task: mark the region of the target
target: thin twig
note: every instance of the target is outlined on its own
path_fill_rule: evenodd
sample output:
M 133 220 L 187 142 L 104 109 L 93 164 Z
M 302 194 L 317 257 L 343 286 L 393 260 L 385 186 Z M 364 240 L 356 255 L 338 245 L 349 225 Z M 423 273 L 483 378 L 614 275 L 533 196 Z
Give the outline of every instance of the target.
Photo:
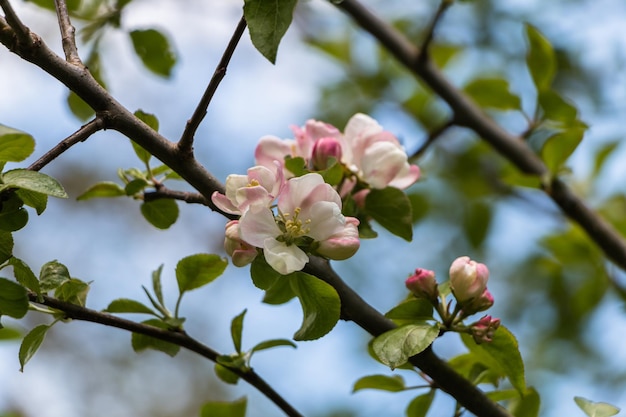
M 6 22 L 15 32 L 19 43 L 26 45 L 30 44 L 30 31 L 28 27 L 23 24 L 15 12 L 8 0 L 0 0 L 0 6 L 3 10 L 5 14 Z
M 62 38 L 62 44 L 66 59 L 69 63 L 76 64 L 82 64 L 81 60 L 78 53 L 75 36 L 75 29 L 70 20 L 67 5 L 65 0 L 55 0 L 55 6 L 57 15 Z
M 452 119 L 435 129 L 430 132 L 426 140 L 419 149 L 415 151 L 408 159 L 412 160 L 416 159 L 423 155 L 423 154 L 441 135 L 451 127 L 457 123 Z
M 208 107 L 217 88 L 222 80 L 225 76 L 229 62 L 246 27 L 246 22 L 243 16 L 239 22 L 226 48 L 202 97 L 191 118 L 187 122 L 186 127 L 177 145 L 182 154 L 192 154 L 194 137 L 197 130 L 201 122 L 204 118 L 207 112 Z
M 442 0 L 427 30 L 424 38 L 420 47 L 421 55 L 425 57 L 428 53 L 429 47 L 434 37 L 435 30 L 441 19 L 446 10 L 452 5 L 453 1 L 451 0 Z
M 67 318 L 97 323 L 153 337 L 157 339 L 175 344 L 196 353 L 205 358 L 215 362 L 220 355 L 219 353 L 181 331 L 172 331 L 136 322 L 69 303 L 47 296 L 43 296 L 43 303 L 39 300 L 37 294 L 30 292 L 29 297 L 31 302 L 44 305 L 64 312 Z M 303 417 L 300 413 L 279 394 L 262 378 L 253 369 L 243 370 L 236 368 L 227 368 L 231 371 L 256 388 L 290 417 Z
M 96 117 L 71 135 L 64 139 L 28 167 L 29 170 L 38 171 L 42 169 L 46 165 L 51 162 L 74 145 L 85 140 L 98 131 L 104 129 L 105 125 L 103 119 Z
M 202 194 L 198 193 L 179 191 L 170 189 L 164 186 L 160 186 L 157 190 L 144 193 L 143 198 L 145 202 L 161 199 L 172 199 L 186 202 L 192 204 L 201 204 L 206 206 L 210 206 L 210 203 Z

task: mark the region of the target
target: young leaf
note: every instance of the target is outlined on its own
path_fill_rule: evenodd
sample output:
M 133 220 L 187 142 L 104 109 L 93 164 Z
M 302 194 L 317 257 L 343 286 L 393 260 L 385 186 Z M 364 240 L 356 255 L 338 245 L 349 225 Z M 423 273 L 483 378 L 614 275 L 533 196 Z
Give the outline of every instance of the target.
M 169 199 L 158 199 L 151 201 L 142 203 L 140 207 L 141 212 L 145 219 L 154 226 L 160 229 L 167 229 L 176 222 L 179 214 L 179 209 L 176 201 Z
M 135 300 L 123 298 L 114 300 L 110 303 L 104 311 L 111 313 L 139 313 L 146 314 L 157 315 L 153 310 L 141 303 Z
M 86 121 L 95 115 L 95 112 L 91 106 L 89 105 L 73 91 L 70 91 L 67 97 L 66 101 L 69 108 L 73 115 L 81 121 Z
M 5 278 L 0 278 L 0 316 L 5 315 L 15 318 L 22 318 L 27 313 L 29 305 L 29 301 L 26 288 L 16 283 Z
M 533 25 L 526 24 L 525 28 L 526 32 L 526 36 L 529 44 L 529 49 L 526 56 L 526 63 L 534 83 L 538 91 L 546 90 L 550 88 L 557 68 L 555 55 L 551 44 Z
M 386 187 L 384 190 L 372 189 L 367 195 L 365 201 L 365 211 L 369 215 L 383 227 L 392 233 L 408 241 L 411 241 L 413 232 L 412 225 L 412 211 L 411 204 L 407 196 L 399 189 L 392 187 Z
M 539 395 L 534 388 L 530 388 L 524 392 L 522 396 L 511 400 L 508 407 L 512 415 L 516 417 L 539 417 L 540 399 Z
M 544 145 L 541 152 L 542 158 L 551 172 L 556 173 L 562 167 L 564 163 L 575 150 L 583 138 L 586 129 L 582 127 L 575 127 L 556 134 L 549 138 Z
M 40 294 L 41 290 L 39 282 L 37 278 L 28 265 L 18 258 L 12 257 L 8 263 L 13 267 L 14 274 L 16 279 L 20 284 L 38 294 Z
M 250 36 L 253 44 L 258 51 L 274 65 L 279 44 L 283 36 L 286 32 L 292 21 L 293 13 L 297 0 L 283 0 L 279 1 L 269 0 L 244 0 L 244 15 L 249 28 Z
M 297 349 L 297 345 L 291 341 L 286 339 L 273 339 L 261 342 L 254 346 L 250 351 L 250 355 L 255 352 L 281 346 L 289 346 Z
M 416 397 L 410 402 L 406 410 L 406 417 L 426 417 L 431 405 L 435 395 L 436 390 L 432 389 L 426 393 Z
M 157 118 L 152 114 L 143 112 L 142 110 L 137 110 L 134 114 L 136 117 L 145 123 L 154 130 L 158 132 L 159 126 L 159 122 Z M 135 152 L 138 157 L 144 164 L 148 164 L 149 160 L 150 160 L 152 155 L 147 151 L 133 141 L 131 143 Z
M 48 196 L 45 194 L 28 190 L 22 189 L 18 189 L 16 192 L 17 196 L 23 201 L 25 205 L 32 207 L 35 209 L 38 215 L 42 214 L 45 210 L 47 206 Z
M 546 90 L 540 92 L 538 96 L 538 102 L 543 111 L 543 118 L 562 123 L 565 127 L 570 126 L 577 120 L 578 115 L 578 111 L 575 106 L 570 103 L 554 90 Z
M 361 378 L 354 383 L 352 393 L 365 389 L 374 389 L 393 392 L 398 392 L 406 389 L 404 379 L 399 375 L 388 376 L 384 375 L 369 375 Z
M 131 342 L 133 350 L 138 353 L 147 349 L 151 349 L 163 352 L 172 357 L 173 357 L 180 351 L 180 346 L 154 337 L 136 333 L 132 333 Z M 144 324 L 156 327 L 162 329 L 168 329 L 168 325 L 159 319 L 150 319 L 141 323 Z
M 245 417 L 247 405 L 247 401 L 245 397 L 244 397 L 233 402 L 223 402 L 215 401 L 204 404 L 201 410 L 200 417 Z
M 4 183 L 0 188 L 1 189 L 13 188 L 24 189 L 60 198 L 66 198 L 68 197 L 62 186 L 53 178 L 39 172 L 23 169 L 13 169 L 2 174 L 2 180 Z
M 334 288 L 325 282 L 311 275 L 301 272 L 297 272 L 288 276 L 293 291 L 299 299 L 301 303 L 304 315 L 302 324 L 299 330 L 295 333 L 293 338 L 298 341 L 303 340 L 314 340 L 319 338 L 330 332 L 340 318 L 340 300 L 338 295 Z
M 373 350 L 382 363 L 393 369 L 406 363 L 409 358 L 425 350 L 435 340 L 439 333 L 439 329 L 437 325 L 428 324 L 424 322 L 420 324 L 408 324 L 386 332 L 375 338 L 372 345 Z
M 2 125 L 0 125 L 0 161 L 5 162 L 20 162 L 30 156 L 34 150 L 35 146 L 35 142 L 32 136 L 28 134 L 12 128 Z
M 219 379 L 226 383 L 234 385 L 238 383 L 240 377 L 229 369 L 219 363 L 215 363 L 214 370 Z
M 22 331 L 16 328 L 3 326 L 5 327 L 0 327 L 0 341 L 4 341 L 20 339 L 22 338 Z
M 117 197 L 126 195 L 125 190 L 121 186 L 116 183 L 112 182 L 101 182 L 92 186 L 83 193 L 77 197 L 77 201 L 86 200 L 93 198 L 98 198 Z
M 228 263 L 226 259 L 222 258 L 217 255 L 211 254 L 196 254 L 184 258 L 179 261 L 176 268 L 176 276 L 180 293 L 199 288 L 213 281 L 223 273 Z
M 71 278 L 68 270 L 66 266 L 60 263 L 56 261 L 50 261 L 43 265 L 40 271 L 39 278 L 41 289 L 44 293 L 55 289 Z
M 521 101 L 518 96 L 510 92 L 508 81 L 501 78 L 480 78 L 472 81 L 464 88 L 465 91 L 480 107 L 491 108 L 498 110 L 519 110 L 521 107 Z
M 28 212 L 24 208 L 20 207 L 16 209 L 8 211 L 3 209 L 0 213 L 0 230 L 11 232 L 19 230 L 25 226 L 28 222 Z
M 127 196 L 132 196 L 143 191 L 149 184 L 146 180 L 142 178 L 138 178 L 131 181 L 124 187 L 124 191 Z
M 14 244 L 11 232 L 0 231 L 0 263 L 3 263 L 11 257 Z
M 86 304 L 86 299 L 90 288 L 89 284 L 75 278 L 72 278 L 62 283 L 60 286 L 55 289 L 55 297 L 62 301 L 70 303 L 84 307 Z
M 161 280 L 161 276 L 163 268 L 163 263 L 156 270 L 152 272 L 152 284 L 154 293 L 161 306 L 165 306 L 162 290 Z
M 39 325 L 31 330 L 24 338 L 20 346 L 18 357 L 19 357 L 20 366 L 20 371 L 23 372 L 24 367 L 28 361 L 32 358 L 41 345 L 45 337 L 46 333 L 50 327 L 49 325 Z
M 276 305 L 284 304 L 292 299 L 296 296 L 291 286 L 290 281 L 288 278 L 282 276 L 276 280 L 273 285 L 266 289 L 265 294 L 262 301 L 267 304 Z
M 246 313 L 248 309 L 244 309 L 240 314 L 233 318 L 231 322 L 231 335 L 235 349 L 235 350 L 239 355 L 241 352 L 241 348 L 243 325 L 243 320 Z
M 137 55 L 141 60 L 146 68 L 156 74 L 168 78 L 170 77 L 172 69 L 176 62 L 176 57 L 168 39 L 162 32 L 152 29 L 146 30 L 135 30 L 129 33 L 135 51 Z
M 390 319 L 401 321 L 411 321 L 431 319 L 433 314 L 433 307 L 431 303 L 425 299 L 411 298 L 401 303 L 386 313 L 385 316 Z
M 609 417 L 618 414 L 620 410 L 619 408 L 607 403 L 601 402 L 594 402 L 585 398 L 576 396 L 574 399 L 577 405 L 584 411 L 587 416 L 592 417 Z
M 284 277 L 280 273 L 276 271 L 268 264 L 263 256 L 257 256 L 253 261 L 251 265 L 250 272 L 253 283 L 258 289 L 267 290 L 279 280 L 280 280 Z

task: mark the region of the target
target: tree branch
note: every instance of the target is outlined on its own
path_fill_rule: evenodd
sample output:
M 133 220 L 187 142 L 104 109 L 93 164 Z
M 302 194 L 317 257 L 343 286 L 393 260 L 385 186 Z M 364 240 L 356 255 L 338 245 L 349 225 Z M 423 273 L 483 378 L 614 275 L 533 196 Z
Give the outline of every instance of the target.
M 183 201 L 187 203 L 194 204 L 201 204 L 209 207 L 210 203 L 204 196 L 198 193 L 186 192 L 174 190 L 168 188 L 164 186 L 160 186 L 157 190 L 149 192 L 144 193 L 143 197 L 145 202 L 161 199 L 171 199 Z
M 502 155 L 508 159 L 523 172 L 543 177 L 549 173 L 542 161 L 527 145 L 523 140 L 508 133 L 491 119 L 467 96 L 451 84 L 429 58 L 415 47 L 399 32 L 365 8 L 356 0 L 344 0 L 335 4 L 354 19 L 357 24 L 372 35 L 400 62 L 416 76 L 422 79 L 434 92 L 447 102 L 454 113 L 454 118 L 458 124 L 474 131 Z M 588 207 L 561 181 L 555 178 L 545 191 L 569 218 L 581 225 L 588 235 L 604 252 L 606 256 L 626 271 L 626 242 L 613 227 Z
M 246 22 L 243 16 L 239 22 L 228 44 L 220 61 L 217 66 L 211 79 L 200 101 L 191 118 L 187 122 L 186 127 L 178 143 L 178 149 L 183 153 L 192 154 L 194 136 L 200 124 L 207 112 L 208 107 L 217 88 L 222 80 L 225 76 L 229 62 L 246 27 Z
M 25 44 L 30 43 L 30 31 L 21 21 L 10 4 L 8 0 L 0 0 L 0 6 L 3 10 L 5 14 L 5 23 L 12 28 L 17 39 L 18 43 Z
M 43 302 L 39 302 L 37 294 L 29 292 L 29 298 L 31 302 L 41 304 L 64 312 L 66 317 L 72 319 L 97 323 L 152 337 L 175 344 L 196 353 L 205 358 L 217 363 L 217 358 L 221 355 L 209 347 L 192 338 L 182 331 L 172 331 L 136 322 L 69 303 L 47 296 L 43 296 Z M 227 368 L 231 371 L 256 388 L 290 417 L 301 417 L 303 416 L 281 396 L 262 378 L 252 369 L 243 371 L 237 368 Z
M 443 133 L 456 124 L 455 120 L 452 119 L 440 126 L 436 128 L 429 133 L 427 138 L 420 148 L 413 153 L 409 158 L 410 160 L 414 160 L 420 157 Z
M 426 35 L 422 42 L 420 50 L 423 51 L 424 57 L 428 53 L 428 49 L 434 37 L 434 33 L 436 28 L 444 14 L 447 9 L 453 4 L 453 0 L 442 0 L 426 32 Z
M 78 53 L 75 36 L 75 29 L 70 20 L 66 2 L 65 0 L 55 0 L 55 6 L 62 38 L 62 45 L 67 61 L 73 64 L 82 64 L 81 60 Z

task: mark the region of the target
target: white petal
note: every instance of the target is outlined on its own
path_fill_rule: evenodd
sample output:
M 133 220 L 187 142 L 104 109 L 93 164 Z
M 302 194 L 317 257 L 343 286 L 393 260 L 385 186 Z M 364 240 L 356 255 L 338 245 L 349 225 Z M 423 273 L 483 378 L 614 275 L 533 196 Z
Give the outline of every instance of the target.
M 240 228 L 241 238 L 250 244 L 257 247 L 262 247 L 265 240 L 269 238 L 274 238 L 280 235 L 281 232 L 275 221 L 273 212 L 268 208 L 264 207 L 252 206 L 249 210 L 244 213 L 239 222 Z
M 271 238 L 265 241 L 263 248 L 264 256 L 268 264 L 275 270 L 283 275 L 298 271 L 303 269 L 309 259 L 305 252 L 293 244 L 288 246 L 284 243 Z

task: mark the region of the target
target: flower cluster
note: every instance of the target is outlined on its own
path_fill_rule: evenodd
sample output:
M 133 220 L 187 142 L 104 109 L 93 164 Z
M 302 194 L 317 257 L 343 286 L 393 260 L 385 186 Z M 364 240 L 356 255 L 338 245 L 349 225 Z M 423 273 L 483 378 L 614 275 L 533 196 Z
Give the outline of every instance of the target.
M 414 183 L 420 176 L 419 167 L 409 164 L 407 155 L 397 139 L 366 114 L 356 114 L 349 121 L 343 133 L 334 126 L 311 119 L 302 127 L 293 127 L 294 139 L 282 140 L 273 136 L 262 137 L 255 151 L 256 166 L 249 169 L 246 175 L 231 175 L 227 177 L 225 194 L 213 193 L 212 202 L 224 212 L 241 217 L 226 224 L 225 249 L 237 267 L 251 263 L 261 250 L 268 264 L 283 275 L 303 269 L 311 254 L 337 260 L 350 258 L 359 248 L 359 219 L 342 213 L 345 198 L 362 199 L 370 189 L 392 187 L 403 189 Z M 302 169 L 294 169 L 289 160 L 302 164 Z M 334 180 L 327 180 L 332 169 Z
M 447 301 L 445 295 L 441 293 L 433 271 L 418 268 L 404 283 L 416 298 L 425 299 L 433 305 L 442 319 L 445 330 L 469 333 L 477 343 L 491 342 L 495 331 L 500 325 L 500 319 L 493 319 L 490 315 L 486 315 L 476 322 L 466 326 L 461 324 L 463 319 L 473 314 L 487 310 L 494 304 L 494 298 L 486 287 L 489 276 L 488 268 L 484 264 L 473 261 L 467 255 L 454 260 L 450 266 L 449 275 L 450 279 L 449 284 L 450 290 L 456 301 L 455 309 L 450 312 L 450 305 Z

